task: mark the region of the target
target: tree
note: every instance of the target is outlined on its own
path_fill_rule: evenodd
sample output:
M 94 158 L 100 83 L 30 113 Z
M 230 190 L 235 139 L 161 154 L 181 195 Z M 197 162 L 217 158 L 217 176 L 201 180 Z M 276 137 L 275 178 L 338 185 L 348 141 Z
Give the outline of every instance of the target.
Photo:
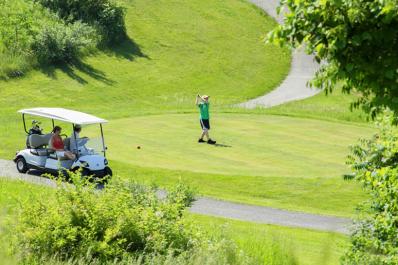
M 319 62 L 324 62 L 310 84 L 330 92 L 335 88 L 336 84 L 341 84 L 344 92 L 349 93 L 355 91 L 359 93 L 359 100 L 353 103 L 354 107 L 362 107 L 373 116 L 385 106 L 386 106 L 398 113 L 398 0 L 281 0 L 279 11 L 283 8 L 286 13 L 284 23 L 270 33 L 269 40 L 280 44 L 287 44 L 294 48 L 304 45 L 307 53 L 315 55 L 315 59 Z
M 363 187 L 369 194 L 370 200 L 362 206 L 364 213 L 362 217 L 357 221 L 351 236 L 351 244 L 350 248 L 342 259 L 342 263 L 347 265 L 364 264 L 371 265 L 398 264 L 398 243 L 397 239 L 398 227 L 398 134 L 394 126 L 392 126 L 393 114 L 390 112 L 385 112 L 383 116 L 377 120 L 378 132 L 370 139 L 363 139 L 357 144 L 352 147 L 348 162 L 351 166 L 353 173 L 352 177 L 361 183 Z

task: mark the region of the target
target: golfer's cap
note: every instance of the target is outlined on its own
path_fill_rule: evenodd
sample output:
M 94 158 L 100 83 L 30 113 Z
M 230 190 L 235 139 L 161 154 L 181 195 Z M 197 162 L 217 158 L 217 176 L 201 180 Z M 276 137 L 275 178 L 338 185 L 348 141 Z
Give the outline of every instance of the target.
M 32 125 L 37 125 L 41 124 L 41 122 L 37 120 L 33 120 L 32 123 Z
M 202 98 L 205 99 L 209 98 L 209 96 L 207 95 L 203 95 Z

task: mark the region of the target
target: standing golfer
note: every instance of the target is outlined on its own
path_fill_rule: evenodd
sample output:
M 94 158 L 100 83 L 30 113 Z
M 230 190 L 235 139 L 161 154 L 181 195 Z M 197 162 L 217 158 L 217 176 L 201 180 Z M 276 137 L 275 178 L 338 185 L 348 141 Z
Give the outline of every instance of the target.
M 209 96 L 205 95 L 201 96 L 198 94 L 196 98 L 196 104 L 199 108 L 200 112 L 200 124 L 202 129 L 202 133 L 200 138 L 197 142 L 202 143 L 207 142 L 203 139 L 206 135 L 208 145 L 209 144 L 214 144 L 217 142 L 210 139 L 209 134 L 210 127 L 209 114 L 209 104 L 210 106 L 209 100 Z

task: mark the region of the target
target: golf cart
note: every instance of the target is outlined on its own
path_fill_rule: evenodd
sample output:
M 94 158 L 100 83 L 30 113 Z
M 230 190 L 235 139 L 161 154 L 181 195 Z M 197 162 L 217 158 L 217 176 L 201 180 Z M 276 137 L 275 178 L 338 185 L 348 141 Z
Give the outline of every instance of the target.
M 112 176 L 112 172 L 105 157 L 106 153 L 106 149 L 104 140 L 102 124 L 106 123 L 106 120 L 85 113 L 61 108 L 33 108 L 31 109 L 23 109 L 18 111 L 22 116 L 24 131 L 28 134 L 27 138 L 28 146 L 26 149 L 18 151 L 14 159 L 17 169 L 21 173 L 25 173 L 31 169 L 34 169 L 48 173 L 56 174 L 61 170 L 73 170 L 81 169 L 84 176 L 93 176 L 99 178 L 106 176 Z M 25 119 L 25 115 L 29 115 L 39 117 L 51 119 L 53 129 L 54 127 L 54 120 L 71 124 L 73 134 L 75 141 L 74 141 L 75 146 L 71 146 L 72 142 L 70 137 L 62 134 L 65 150 L 70 151 L 74 150 L 76 157 L 74 160 L 69 160 L 64 157 L 58 157 L 57 152 L 48 148 L 49 142 L 53 134 L 52 133 L 44 134 L 29 134 L 27 130 Z M 81 144 L 74 130 L 75 126 L 80 126 L 93 125 L 99 124 L 101 136 L 95 147 L 89 145 L 92 139 L 84 138 L 84 143 Z

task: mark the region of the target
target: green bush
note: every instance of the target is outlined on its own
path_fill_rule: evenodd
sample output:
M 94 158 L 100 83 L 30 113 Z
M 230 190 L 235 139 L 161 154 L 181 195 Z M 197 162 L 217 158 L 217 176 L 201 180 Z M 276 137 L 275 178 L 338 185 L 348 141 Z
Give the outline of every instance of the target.
M 398 193 L 398 132 L 393 126 L 393 117 L 392 113 L 388 111 L 384 113 L 384 117 L 379 119 L 377 123 L 379 132 L 370 139 L 363 139 L 356 145 L 352 147 L 352 153 L 349 157 L 349 162 L 354 173 L 352 176 L 363 185 L 364 189 L 370 193 L 370 201 L 363 206 L 363 216 L 357 221 L 351 237 L 351 248 L 346 254 L 343 259 L 343 264 L 365 264 L 369 265 L 390 264 L 398 264 Z
M 59 185 L 56 194 L 56 200 L 43 203 L 42 201 L 30 202 L 24 206 L 20 215 L 19 232 L 19 248 L 25 258 L 50 257 L 55 256 L 63 260 L 71 258 L 88 257 L 102 261 L 108 261 L 141 254 L 166 255 L 175 255 L 191 249 L 195 246 L 200 245 L 200 233 L 182 218 L 185 205 L 184 194 L 177 194 L 182 200 L 175 201 L 158 199 L 155 190 L 135 184 L 116 182 L 109 184 L 102 190 L 96 190 L 92 185 L 82 181 L 80 175 L 71 173 L 74 185 Z
M 108 0 L 36 0 L 41 4 L 58 14 L 63 19 L 68 22 L 82 21 L 97 28 L 102 37 L 102 42 L 109 44 L 115 44 L 125 39 L 126 37 L 126 29 L 124 20 L 125 16 L 124 10 L 116 1 Z
M 32 50 L 40 62 L 49 63 L 71 62 L 77 59 L 81 56 L 83 50 L 91 49 L 96 46 L 95 36 L 95 32 L 93 28 L 81 22 L 75 22 L 75 23 L 66 25 L 63 23 L 58 23 L 50 25 L 45 25 L 39 33 L 34 38 L 32 45 Z
M 126 38 L 126 29 L 124 20 L 125 14 L 124 9 L 114 1 L 107 0 L 0 0 L 0 78 L 7 78 L 21 76 L 38 62 L 46 64 L 61 63 L 67 63 L 79 59 L 87 50 L 91 50 L 100 43 L 111 44 L 116 44 Z
M 35 1 L 21 0 L 0 0 L 0 78 L 6 78 L 20 76 L 31 68 L 35 66 L 37 61 L 44 63 L 50 63 L 69 62 L 82 56 L 86 50 L 90 50 L 96 46 L 99 40 L 97 36 L 95 28 L 79 21 L 67 23 L 61 19 L 55 14 Z

